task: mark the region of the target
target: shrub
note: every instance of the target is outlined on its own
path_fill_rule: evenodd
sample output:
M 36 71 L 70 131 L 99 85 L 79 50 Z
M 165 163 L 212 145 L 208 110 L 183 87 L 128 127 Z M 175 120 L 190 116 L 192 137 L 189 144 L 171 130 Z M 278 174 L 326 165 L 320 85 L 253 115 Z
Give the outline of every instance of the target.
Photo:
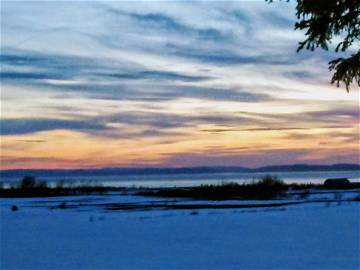
M 285 186 L 285 183 L 280 179 L 276 176 L 268 175 L 266 175 L 260 179 L 261 180 L 255 183 L 256 184 L 260 186 L 266 186 L 277 187 L 281 187 Z
M 47 189 L 48 187 L 46 182 L 44 181 L 36 181 L 36 179 L 32 176 L 26 176 L 21 180 L 20 185 L 20 189 Z
M 197 199 L 223 200 L 232 199 L 260 200 L 273 199 L 283 195 L 288 188 L 289 187 L 276 177 L 272 176 L 267 176 L 256 182 L 240 184 L 232 182 L 228 183 L 223 183 L 220 185 L 202 185 L 194 187 L 184 188 L 165 188 L 154 191 L 143 191 L 138 193 L 138 195 L 149 196 L 172 197 L 185 197 Z
M 36 181 L 34 177 L 32 176 L 26 176 L 21 180 L 20 184 L 20 188 L 23 189 L 30 189 L 35 187 Z
M 48 187 L 46 181 L 39 181 L 35 183 L 35 188 L 42 189 L 47 189 Z
M 59 180 L 61 181 L 56 182 L 56 184 L 55 188 L 60 189 L 66 188 L 65 187 L 65 181 L 63 180 Z

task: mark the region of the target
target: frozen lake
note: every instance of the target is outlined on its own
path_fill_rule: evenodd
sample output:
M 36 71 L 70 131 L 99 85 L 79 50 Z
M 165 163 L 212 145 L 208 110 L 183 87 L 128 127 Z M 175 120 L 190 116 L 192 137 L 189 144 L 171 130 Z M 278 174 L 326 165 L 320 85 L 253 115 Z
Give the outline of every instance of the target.
M 327 178 L 347 178 L 351 181 L 360 182 L 360 171 L 308 171 L 306 172 L 272 172 L 250 173 L 221 173 L 175 174 L 161 174 L 139 175 L 117 175 L 95 176 L 67 176 L 37 177 L 38 180 L 43 180 L 54 183 L 61 180 L 67 182 L 100 184 L 105 186 L 124 187 L 156 187 L 193 186 L 201 184 L 213 184 L 225 182 L 236 182 L 241 183 L 258 179 L 267 174 L 276 175 L 281 179 L 288 183 L 322 183 Z M 21 180 L 17 177 L 9 177 L 1 179 L 2 182 L 9 183 Z

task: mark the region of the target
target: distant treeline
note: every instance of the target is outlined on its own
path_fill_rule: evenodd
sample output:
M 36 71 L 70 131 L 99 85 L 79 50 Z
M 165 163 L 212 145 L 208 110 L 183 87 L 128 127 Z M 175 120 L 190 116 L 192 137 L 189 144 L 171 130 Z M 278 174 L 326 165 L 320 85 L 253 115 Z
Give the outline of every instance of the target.
M 263 200 L 276 199 L 287 196 L 287 191 L 301 191 L 301 195 L 306 196 L 309 194 L 310 190 L 323 189 L 341 190 L 342 189 L 360 189 L 360 183 L 352 183 L 346 179 L 331 179 L 326 181 L 332 181 L 335 183 L 315 184 L 306 183 L 299 184 L 297 183 L 287 184 L 276 176 L 266 175 L 261 178 L 250 182 L 241 184 L 232 182 L 225 182 L 221 184 L 209 184 L 192 187 L 154 188 L 137 188 L 135 195 L 146 196 L 181 198 L 187 198 L 213 200 Z M 21 181 L 15 182 L 8 187 L 4 187 L 0 181 L 0 198 L 33 197 L 44 197 L 65 196 L 88 195 L 93 194 L 100 195 L 105 195 L 111 192 L 125 191 L 130 190 L 123 187 L 105 187 L 101 185 L 93 185 L 90 183 L 84 183 L 79 186 L 61 181 L 57 182 L 55 186 L 50 186 L 44 181 L 38 181 L 32 176 L 25 176 Z M 133 192 L 136 189 L 132 188 Z
M 85 183 L 81 185 L 76 186 L 71 183 L 65 183 L 62 181 L 57 182 L 55 187 L 50 187 L 46 181 L 41 181 L 37 180 L 32 176 L 25 176 L 21 181 L 12 183 L 9 188 L 8 186 L 6 189 L 0 181 L 0 198 L 42 197 L 70 196 L 95 194 L 99 195 L 104 194 L 109 192 L 118 191 L 124 190 L 124 188 L 118 187 L 105 187 L 101 185 L 93 185 L 89 183 Z
M 343 190 L 360 189 L 360 183 L 352 183 L 328 185 L 324 184 L 298 183 L 287 184 L 276 176 L 266 175 L 257 180 L 245 183 L 238 183 L 232 182 L 220 184 L 208 184 L 191 187 L 158 188 L 143 190 L 137 193 L 137 195 L 158 197 L 175 198 L 188 198 L 204 200 L 267 200 L 283 198 L 287 197 L 289 191 L 298 192 L 301 198 L 305 198 L 310 195 L 311 191 L 320 190 Z
M 193 167 L 171 168 L 111 168 L 89 169 L 68 169 L 70 170 L 63 169 L 45 170 L 41 169 L 7 170 L 0 170 L 0 177 L 22 177 L 28 175 L 39 177 L 47 176 L 48 177 L 61 177 L 92 176 L 124 175 L 145 175 L 168 174 L 191 174 L 214 173 L 248 173 L 271 172 L 294 172 L 317 171 L 360 171 L 360 164 L 345 164 L 323 165 L 293 164 L 295 165 L 289 165 L 267 166 L 252 169 L 244 167 Z

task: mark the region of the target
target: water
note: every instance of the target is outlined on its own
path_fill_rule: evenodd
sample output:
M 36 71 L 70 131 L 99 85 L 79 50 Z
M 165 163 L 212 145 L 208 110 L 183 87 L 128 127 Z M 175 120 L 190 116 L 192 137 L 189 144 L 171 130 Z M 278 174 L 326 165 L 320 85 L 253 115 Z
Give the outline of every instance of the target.
M 67 183 L 72 183 L 76 185 L 81 184 L 87 184 L 108 186 L 115 187 L 185 187 L 203 184 L 219 184 L 225 182 L 233 182 L 242 183 L 258 179 L 267 174 L 276 176 L 288 183 L 323 183 L 326 178 L 347 178 L 351 181 L 356 182 L 360 182 L 360 171 L 308 171 L 306 172 L 282 172 L 250 173 L 233 173 L 191 174 L 180 174 L 126 175 L 94 176 L 58 177 L 39 177 L 36 179 L 46 181 L 51 185 L 52 185 L 61 180 Z M 0 181 L 6 184 L 9 184 L 21 180 L 17 178 L 7 178 Z

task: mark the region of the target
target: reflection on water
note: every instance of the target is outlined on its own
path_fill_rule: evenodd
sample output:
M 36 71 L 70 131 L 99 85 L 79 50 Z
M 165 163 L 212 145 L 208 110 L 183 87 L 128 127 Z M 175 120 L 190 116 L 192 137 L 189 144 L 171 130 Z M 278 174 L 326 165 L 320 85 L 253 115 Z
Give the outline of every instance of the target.
M 76 185 L 81 184 L 86 184 L 99 185 L 118 187 L 168 187 L 191 186 L 203 184 L 215 184 L 225 182 L 236 182 L 241 183 L 258 179 L 267 174 L 275 175 L 288 183 L 322 183 L 327 178 L 345 177 L 354 182 L 360 182 L 360 171 L 317 171 L 315 172 L 277 172 L 273 173 L 269 172 L 265 173 L 238 173 L 186 174 L 175 174 L 129 175 L 93 176 L 59 177 L 61 176 L 43 177 L 37 177 L 38 180 L 43 180 L 55 185 L 56 182 L 61 181 L 68 183 L 72 183 Z M 8 178 L 0 180 L 3 182 L 8 183 L 21 180 L 17 178 Z

